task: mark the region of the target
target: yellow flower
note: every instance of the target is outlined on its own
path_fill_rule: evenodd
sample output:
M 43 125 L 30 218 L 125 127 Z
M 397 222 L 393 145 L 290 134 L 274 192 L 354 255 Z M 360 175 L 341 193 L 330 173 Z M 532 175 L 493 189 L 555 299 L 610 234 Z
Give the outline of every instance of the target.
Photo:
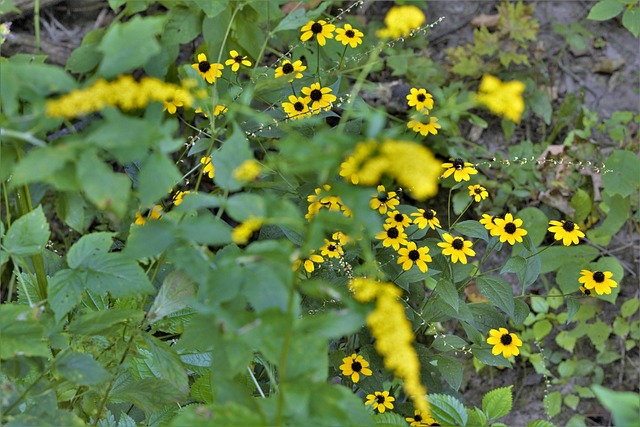
M 200 53 L 197 58 L 197 63 L 192 64 L 192 68 L 196 69 L 201 76 L 205 80 L 210 84 L 214 83 L 216 79 L 222 75 L 223 64 L 215 63 L 212 64 L 208 62 L 206 54 Z
M 410 88 L 410 94 L 406 96 L 406 98 L 410 107 L 415 107 L 417 111 L 421 111 L 425 109 L 430 110 L 433 108 L 434 102 L 432 95 L 425 91 L 427 90 L 423 88 L 415 89 L 417 88 Z
M 169 114 L 175 114 L 178 107 L 183 107 L 185 99 L 189 96 L 188 92 L 181 89 L 175 89 L 172 97 L 163 102 L 164 106 L 163 111 L 168 111 Z
M 304 42 L 315 36 L 317 41 L 320 46 L 324 46 L 326 43 L 326 38 L 333 38 L 333 32 L 335 29 L 335 25 L 326 23 L 326 21 L 322 20 L 317 21 L 310 20 L 306 25 L 301 28 L 302 36 L 301 34 L 300 40 Z
M 525 106 L 522 94 L 526 86 L 521 81 L 502 82 L 496 77 L 489 75 L 485 75 L 481 81 L 476 99 L 480 103 L 484 105 L 493 113 L 499 116 L 502 116 L 516 123 L 520 122 Z
M 310 221 L 319 210 L 323 208 L 333 211 L 342 211 L 345 216 L 350 217 L 352 212 L 345 206 L 340 197 L 328 194 L 329 195 L 322 195 L 323 191 L 327 193 L 331 190 L 331 185 L 326 184 L 321 188 L 316 188 L 313 195 L 308 195 L 307 200 L 309 203 L 308 212 L 304 217 Z
M 354 28 L 349 24 L 345 24 L 343 28 L 335 30 L 337 35 L 335 40 L 341 42 L 344 46 L 349 45 L 353 48 L 362 43 L 362 38 L 364 35 L 362 32 Z
M 579 239 L 585 237 L 585 234 L 580 230 L 579 226 L 571 221 L 567 221 L 561 220 L 562 221 L 550 220 L 548 231 L 554 233 L 554 239 L 558 241 L 561 240 L 564 246 L 569 246 L 572 244 L 579 244 Z
M 354 353 L 350 356 L 342 359 L 343 363 L 339 368 L 344 376 L 350 376 L 353 383 L 358 383 L 360 379 L 360 375 L 372 376 L 372 372 L 369 366 L 369 362 L 364 359 L 362 355 L 357 355 Z
M 615 288 L 619 285 L 612 279 L 613 273 L 608 271 L 597 271 L 593 272 L 585 269 L 580 271 L 581 277 L 577 280 L 588 290 L 594 289 L 598 295 L 607 294 L 611 294 L 611 288 Z
M 174 204 L 175 206 L 179 206 L 182 203 L 184 195 L 189 194 L 192 192 L 188 191 L 177 191 L 174 196 L 173 199 Z
M 442 167 L 446 168 L 446 169 L 442 176 L 446 178 L 453 174 L 455 182 L 467 181 L 470 181 L 470 176 L 478 173 L 473 164 L 466 162 L 460 158 L 456 158 L 451 162 L 442 164 Z
M 382 245 L 386 247 L 392 246 L 398 252 L 400 245 L 405 245 L 408 243 L 407 236 L 402 227 L 400 227 L 390 224 L 383 224 L 384 230 L 376 235 L 375 238 L 379 240 L 383 240 Z
M 232 241 L 238 245 L 242 245 L 247 243 L 253 234 L 261 228 L 264 222 L 262 218 L 253 217 L 249 217 L 249 218 L 234 228 L 231 233 L 231 237 Z
M 436 135 L 441 127 L 441 125 L 437 123 L 438 119 L 433 116 L 429 117 L 429 122 L 425 122 L 427 116 L 423 113 L 411 115 L 412 120 L 407 123 L 407 127 L 414 131 L 414 132 L 419 133 L 423 136 L 425 136 L 430 133 Z
M 496 225 L 495 222 L 496 219 L 500 219 L 504 218 L 504 215 L 497 215 L 493 216 L 488 214 L 483 214 L 482 217 L 479 222 L 490 232 L 494 229 Z
M 415 409 L 413 417 L 406 417 L 405 419 L 411 426 L 415 427 L 419 427 L 436 426 L 441 425 L 437 421 L 433 419 L 429 413 L 424 413 L 424 411 L 416 410 Z
M 304 269 L 307 273 L 312 273 L 315 269 L 315 263 L 320 264 L 324 262 L 324 258 L 316 253 L 315 255 L 315 250 L 311 250 L 309 257 L 303 260 L 299 259 L 295 261 L 293 268 L 295 272 L 301 266 L 299 265 L 303 265 Z
M 418 212 L 413 213 L 410 215 L 416 217 L 413 221 L 414 224 L 417 224 L 419 229 L 425 229 L 428 225 L 431 229 L 435 230 L 436 227 L 441 228 L 438 218 L 436 216 L 436 212 L 432 209 L 418 209 Z
M 507 213 L 504 218 L 497 218 L 493 221 L 495 225 L 489 233 L 493 236 L 499 236 L 501 242 L 507 242 L 511 245 L 513 245 L 517 242 L 521 242 L 523 241 L 522 237 L 528 233 L 525 229 L 521 228 L 523 221 L 518 218 L 514 219 L 511 213 Z
M 394 397 L 390 396 L 388 391 L 380 392 L 377 391 L 372 394 L 368 394 L 366 398 L 367 398 L 365 405 L 373 404 L 374 410 L 378 410 L 379 413 L 384 413 L 386 409 L 393 409 L 394 405 L 390 402 L 396 401 Z
M 231 66 L 232 72 L 237 72 L 242 64 L 247 67 L 249 67 L 253 64 L 248 60 L 247 61 L 247 56 L 243 56 L 239 54 L 236 50 L 230 50 L 230 59 L 226 60 L 225 65 Z
M 217 104 L 214 108 L 214 113 L 213 113 L 216 117 L 223 113 L 227 113 L 228 109 L 225 105 L 221 104 Z M 193 112 L 202 114 L 206 117 L 208 117 L 208 114 L 204 113 L 204 112 L 200 107 Z
M 321 87 L 320 83 L 316 82 L 309 87 L 302 87 L 301 92 L 305 95 L 304 102 L 307 104 L 311 103 L 311 110 L 314 114 L 318 114 L 322 110 L 327 110 L 331 107 L 331 103 L 337 99 L 336 95 L 331 94 L 332 90 L 327 87 Z
M 475 185 L 468 186 L 469 194 L 476 202 L 480 202 L 488 197 L 488 194 L 487 189 L 477 184 Z
M 257 160 L 253 159 L 246 160 L 235 169 L 234 168 L 233 174 L 234 178 L 240 181 L 250 182 L 257 178 L 260 174 L 261 170 L 261 165 Z
M 214 166 L 211 160 L 211 157 L 203 157 L 199 160 L 201 164 L 205 165 L 204 168 L 203 173 L 208 175 L 210 179 L 213 179 L 215 175 L 215 171 Z
M 432 261 L 431 255 L 428 255 L 429 249 L 428 247 L 424 247 L 418 248 L 415 242 L 410 241 L 405 248 L 401 248 L 397 251 L 400 256 L 397 261 L 398 264 L 402 264 L 403 271 L 410 270 L 414 263 L 416 264 L 422 273 L 426 273 L 428 269 L 427 263 Z
M 397 211 L 387 211 L 387 217 L 384 222 L 386 223 L 405 228 L 411 225 L 412 221 L 407 215 L 400 212 L 396 210 Z
M 493 345 L 492 352 L 493 355 L 502 354 L 506 358 L 519 355 L 519 347 L 522 346 L 522 342 L 515 333 L 509 333 L 507 329 L 503 328 L 499 328 L 499 330 L 493 329 L 490 330 L 490 337 L 486 341 L 488 344 Z
M 320 248 L 321 254 L 323 257 L 325 256 L 329 258 L 339 258 L 343 256 L 344 252 L 340 244 L 329 240 L 324 238 L 325 244 Z
M 383 185 L 377 185 L 377 193 L 373 195 L 370 201 L 370 205 L 371 209 L 377 210 L 381 214 L 386 214 L 388 209 L 393 209 L 400 203 L 397 197 L 396 192 L 390 191 L 388 193 Z
M 296 79 L 300 79 L 303 78 L 302 71 L 306 71 L 307 67 L 303 65 L 301 60 L 298 60 L 292 63 L 292 62 L 288 60 L 283 60 L 282 65 L 275 70 L 275 78 L 286 76 L 288 77 L 288 82 L 292 82 Z
M 154 220 L 161 219 L 163 210 L 162 206 L 156 204 L 147 214 L 143 216 L 140 210 L 137 211 L 135 215 L 135 225 L 144 225 L 147 220 Z
M 595 294 L 590 290 L 581 285 L 580 284 L 579 288 L 583 295 L 591 297 L 595 297 Z
M 409 5 L 404 5 L 402 6 L 394 6 L 390 8 L 384 20 L 386 27 L 377 31 L 376 34 L 379 38 L 385 39 L 390 38 L 394 39 L 409 36 L 413 30 L 420 28 L 424 23 L 426 19 L 422 10 L 415 6 Z
M 463 264 L 467 264 L 467 255 L 471 256 L 475 256 L 475 251 L 471 249 L 472 243 L 471 241 L 467 241 L 460 237 L 454 237 L 447 233 L 442 236 L 445 241 L 437 244 L 439 247 L 443 248 L 442 255 L 450 256 L 453 263 L 457 263 L 459 261 Z
M 294 95 L 289 95 L 288 100 L 290 101 L 281 103 L 286 115 L 287 113 L 287 118 L 295 120 L 300 119 L 311 116 L 311 113 L 307 104 L 304 97 L 297 97 Z
M 436 194 L 438 190 L 438 180 L 441 164 L 429 150 L 421 145 L 413 142 L 393 140 L 384 140 L 380 148 L 380 154 L 387 160 L 387 166 L 386 173 L 395 179 L 399 185 L 407 189 L 411 196 L 417 200 L 423 200 Z

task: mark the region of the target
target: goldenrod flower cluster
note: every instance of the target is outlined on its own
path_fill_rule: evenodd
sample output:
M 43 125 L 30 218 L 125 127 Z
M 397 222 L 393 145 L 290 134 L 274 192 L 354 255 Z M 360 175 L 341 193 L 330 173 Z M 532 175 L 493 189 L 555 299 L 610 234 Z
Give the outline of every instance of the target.
M 402 290 L 390 283 L 380 282 L 366 278 L 355 278 L 350 281 L 350 287 L 354 294 L 355 299 L 360 302 L 370 302 L 375 300 L 376 304 L 375 310 L 368 315 L 366 321 L 369 328 L 376 340 L 374 345 L 378 353 L 383 356 L 385 367 L 404 381 L 404 388 L 407 394 L 412 400 L 417 409 L 429 414 L 429 406 L 426 396 L 427 391 L 420 381 L 420 363 L 416 352 L 412 345 L 414 338 L 410 322 L 406 318 L 403 306 L 399 300 Z
M 385 174 L 395 179 L 400 186 L 407 188 L 413 198 L 423 200 L 437 193 L 441 164 L 429 150 L 418 144 L 407 141 L 391 140 L 386 140 L 380 143 L 373 141 L 364 142 L 357 145 L 352 154 L 341 164 L 340 175 L 354 184 L 366 185 L 376 185 L 380 180 L 381 176 Z
M 481 81 L 476 97 L 476 101 L 486 106 L 492 113 L 506 118 L 516 123 L 520 122 L 525 106 L 522 94 L 525 88 L 525 84 L 519 81 L 503 82 L 491 75 L 485 75 Z
M 75 90 L 57 99 L 47 101 L 46 108 L 46 115 L 50 117 L 58 117 L 68 119 L 96 112 L 108 106 L 116 107 L 126 111 L 144 108 L 150 102 L 154 101 L 163 103 L 168 102 L 189 108 L 193 103 L 194 99 L 185 86 L 188 82 L 182 86 L 164 82 L 158 79 L 150 77 L 144 77 L 139 82 L 129 75 L 124 75 L 110 82 L 101 78 L 86 88 Z
M 422 10 L 415 6 L 411 5 L 405 5 L 391 7 L 384 20 L 386 27 L 377 31 L 376 36 L 383 39 L 397 39 L 397 38 L 409 36 L 413 30 L 420 28 L 424 23 L 426 19 Z

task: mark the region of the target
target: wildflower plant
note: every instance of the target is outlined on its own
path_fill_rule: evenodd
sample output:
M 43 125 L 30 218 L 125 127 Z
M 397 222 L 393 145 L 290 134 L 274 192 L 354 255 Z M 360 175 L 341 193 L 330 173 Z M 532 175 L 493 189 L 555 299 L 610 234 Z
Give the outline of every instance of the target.
M 1 199 L 0 268 L 3 301 L 0 305 L 2 421 L 10 426 L 40 422 L 55 425 L 299 425 L 375 425 L 386 420 L 414 425 L 489 425 L 512 410 L 511 386 L 487 392 L 480 408 L 464 407 L 463 376 L 472 369 L 507 368 L 525 359 L 544 375 L 541 341 L 549 332 L 541 299 L 569 319 L 583 316 L 595 304 L 614 303 L 623 285 L 624 268 L 590 241 L 602 242 L 616 225 L 615 206 L 629 207 L 637 182 L 626 176 L 622 186 L 603 178 L 608 213 L 599 232 L 583 213 L 500 202 L 503 196 L 493 174 L 498 161 L 470 153 L 455 132 L 460 118 L 479 118 L 468 110 L 483 108 L 515 125 L 528 117 L 524 82 L 473 75 L 479 93 L 466 93 L 464 112 L 454 111 L 446 90 L 431 82 L 414 82 L 400 98 L 407 113 L 398 117 L 367 104 L 361 91 L 391 45 L 420 40 L 432 26 L 423 10 L 413 5 L 390 6 L 383 22 L 365 24 L 350 16 L 361 4 L 323 2 L 315 9 L 286 12 L 275 2 L 163 2 L 122 0 L 108 3 L 124 17 L 86 38 L 67 65 L 67 69 L 18 57 L 2 58 L 0 128 Z M 635 306 L 627 305 L 621 315 L 629 342 Z M 613 164 L 635 164 L 627 154 L 616 154 Z

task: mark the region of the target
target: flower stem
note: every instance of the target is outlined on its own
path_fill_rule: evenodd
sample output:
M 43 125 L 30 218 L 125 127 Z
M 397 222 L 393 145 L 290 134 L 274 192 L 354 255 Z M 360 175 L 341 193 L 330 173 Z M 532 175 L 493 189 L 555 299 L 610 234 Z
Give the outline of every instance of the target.
M 342 67 L 343 63 L 346 53 L 348 45 L 345 45 L 340 61 L 338 65 L 338 72 Z
M 457 222 L 461 219 L 464 214 L 472 204 L 474 200 L 472 198 L 471 200 L 467 205 L 462 212 L 450 227 L 450 228 L 454 227 Z

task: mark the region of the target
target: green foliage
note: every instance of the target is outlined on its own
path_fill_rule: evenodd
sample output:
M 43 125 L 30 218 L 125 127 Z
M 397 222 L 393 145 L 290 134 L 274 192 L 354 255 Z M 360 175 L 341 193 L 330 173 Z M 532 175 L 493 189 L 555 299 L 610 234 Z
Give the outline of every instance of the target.
M 622 13 L 622 25 L 636 37 L 640 36 L 640 26 L 638 18 L 640 17 L 640 8 L 636 1 L 620 0 L 600 0 L 592 7 L 587 18 L 596 21 L 603 21 L 611 19 Z

